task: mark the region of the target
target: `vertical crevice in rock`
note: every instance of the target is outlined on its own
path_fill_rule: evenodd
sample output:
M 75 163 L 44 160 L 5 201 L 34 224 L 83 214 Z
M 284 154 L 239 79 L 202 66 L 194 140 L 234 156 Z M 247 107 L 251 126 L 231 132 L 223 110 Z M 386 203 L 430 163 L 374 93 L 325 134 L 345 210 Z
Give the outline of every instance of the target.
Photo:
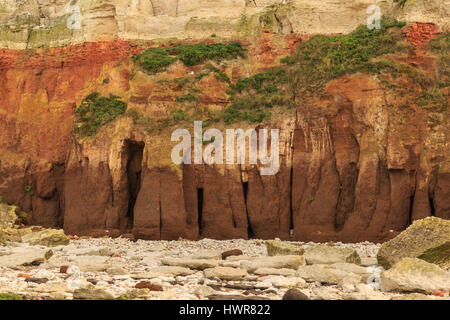
M 409 216 L 409 221 L 408 225 L 412 224 L 413 207 L 414 201 L 414 193 L 410 198 Z
M 248 237 L 249 239 L 254 237 L 254 233 L 252 229 L 249 217 L 247 204 L 248 190 L 248 181 L 246 182 L 242 181 L 242 185 L 243 191 L 244 202 L 246 214 L 248 226 Z
M 274 16 L 278 26 L 278 33 L 282 33 L 283 29 L 283 25 L 276 13 L 275 11 Z
M 290 222 L 289 237 L 292 237 L 293 235 L 294 228 L 293 209 L 292 193 L 293 181 L 293 163 L 291 159 L 291 164 L 289 182 L 289 208 Z M 292 156 L 294 152 L 294 150 L 293 149 L 292 152 Z
M 246 204 L 248 192 L 248 182 L 242 182 L 243 188 L 243 190 L 244 200 Z
M 57 215 L 57 227 L 59 228 L 63 228 L 64 224 L 64 177 L 66 169 L 66 168 L 65 164 L 54 164 L 54 168 L 56 179 L 56 198 L 57 212 L 56 217 Z
M 435 216 L 435 212 L 434 199 L 433 194 L 429 194 L 429 198 L 430 210 L 431 216 Z
M 162 198 L 161 186 L 162 188 L 161 179 L 161 171 L 158 176 L 158 205 L 159 221 L 159 225 L 158 240 L 160 240 L 162 239 L 163 227 L 163 216 L 162 203 L 161 196 Z
M 28 20 L 27 25 L 27 33 L 26 48 L 24 49 L 28 50 L 29 49 L 29 45 L 31 37 L 33 31 L 33 27 L 31 25 L 31 16 L 27 11 L 27 16 Z
M 202 219 L 203 203 L 203 199 L 204 195 L 203 188 L 197 188 L 197 201 L 198 219 L 198 226 L 199 234 L 201 237 L 202 233 Z
M 127 214 L 126 212 L 127 228 L 130 229 L 133 227 L 134 217 L 134 209 L 137 198 L 140 190 L 141 184 L 142 160 L 143 155 L 144 143 L 138 142 L 126 141 L 127 152 L 128 154 L 128 158 L 126 170 L 127 170 L 127 179 L 129 196 Z
M 235 213 L 233 209 L 233 204 L 232 206 L 233 199 L 232 201 L 233 194 L 227 193 L 228 206 L 231 210 L 232 225 L 234 229 L 236 229 L 238 225 L 236 219 Z
M 412 188 L 411 193 L 410 199 L 409 216 L 409 221 L 408 225 L 412 224 L 413 221 L 414 209 L 415 198 L 417 189 L 417 181 L 416 174 L 417 174 L 415 170 L 413 170 L 410 172 Z
M 430 209 L 430 213 L 432 217 L 436 215 L 435 198 L 435 189 L 437 184 L 438 176 L 438 170 L 436 166 L 432 171 L 430 175 L 429 185 L 428 192 L 428 197 Z

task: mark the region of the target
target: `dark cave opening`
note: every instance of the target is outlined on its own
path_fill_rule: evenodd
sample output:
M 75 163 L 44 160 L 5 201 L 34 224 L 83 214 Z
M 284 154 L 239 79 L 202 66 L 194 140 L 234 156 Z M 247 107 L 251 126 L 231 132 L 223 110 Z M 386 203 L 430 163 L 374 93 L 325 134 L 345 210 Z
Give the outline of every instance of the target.
M 433 196 L 429 195 L 429 200 L 430 208 L 431 216 L 435 216 L 435 211 L 434 200 Z
M 143 156 L 143 151 L 145 144 L 142 142 L 126 141 L 126 145 L 128 158 L 127 165 L 127 176 L 129 197 L 128 204 L 128 209 L 126 214 L 127 224 L 127 228 L 132 228 L 134 219 L 134 209 L 137 197 L 139 193 L 141 185 L 142 160 Z
M 202 233 L 202 219 L 203 201 L 204 192 L 203 194 L 203 188 L 198 188 L 197 191 L 197 203 L 198 217 L 198 221 L 199 235 L 203 234 Z
M 414 205 L 414 196 L 413 194 L 410 198 L 409 215 L 409 220 L 408 225 L 412 224 L 413 221 L 412 221 Z
M 248 187 L 248 182 L 244 182 L 242 183 L 243 187 L 243 191 L 244 199 L 245 203 L 247 203 Z

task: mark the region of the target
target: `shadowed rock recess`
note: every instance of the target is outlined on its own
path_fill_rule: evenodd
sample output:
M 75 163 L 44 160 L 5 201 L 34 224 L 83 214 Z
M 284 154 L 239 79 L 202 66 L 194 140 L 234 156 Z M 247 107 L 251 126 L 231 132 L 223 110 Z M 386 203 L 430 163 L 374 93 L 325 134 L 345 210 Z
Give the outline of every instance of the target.
M 392 1 L 330 1 L 295 0 L 287 4 L 266 0 L 245 1 L 205 0 L 132 1 L 118 0 L 102 1 L 78 0 L 82 16 L 81 30 L 67 29 L 67 0 L 7 0 L 0 3 L 0 195 L 3 202 L 15 205 L 28 214 L 29 224 L 63 229 L 68 234 L 99 236 L 126 235 L 144 239 L 254 238 L 311 241 L 379 242 L 391 239 L 416 220 L 431 216 L 450 220 L 450 186 L 449 111 L 450 79 L 449 0 L 415 1 L 402 8 Z M 227 128 L 279 128 L 280 168 L 276 175 L 260 175 L 261 163 L 239 165 L 173 164 L 170 151 L 179 142 L 170 140 L 173 129 L 186 128 L 193 134 L 193 120 L 203 120 L 203 130 L 215 127 L 224 133 Z M 364 26 L 367 17 L 366 8 L 374 3 L 379 5 L 384 16 L 382 29 L 370 31 Z M 214 142 L 203 140 L 203 148 Z

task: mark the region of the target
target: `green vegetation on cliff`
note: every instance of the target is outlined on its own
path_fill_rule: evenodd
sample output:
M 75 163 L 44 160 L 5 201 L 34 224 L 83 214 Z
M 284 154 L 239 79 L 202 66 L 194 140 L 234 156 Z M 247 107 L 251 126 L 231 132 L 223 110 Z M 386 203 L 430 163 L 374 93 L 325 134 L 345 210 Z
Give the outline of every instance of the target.
M 448 87 L 450 80 L 450 31 L 445 31 L 447 32 L 442 33 L 439 37 L 431 39 L 429 43 L 430 50 L 439 58 L 439 74 L 441 78 L 446 84 Z
M 292 108 L 296 103 L 297 97 L 320 92 L 329 81 L 344 75 L 357 72 L 379 72 L 386 67 L 372 59 L 387 54 L 409 49 L 401 42 L 402 36 L 399 28 L 405 25 L 399 22 L 389 22 L 383 20 L 381 29 L 369 30 L 366 26 L 362 26 L 350 34 L 330 37 L 321 35 L 315 36 L 299 45 L 295 53 L 282 59 L 284 66 L 259 73 L 243 79 L 239 79 L 235 84 L 230 84 L 231 105 L 223 111 L 223 118 L 226 123 L 230 123 L 238 121 L 260 122 L 271 117 L 271 108 L 278 106 Z
M 406 63 L 398 62 L 397 56 L 415 55 L 414 47 L 406 42 L 401 29 L 405 24 L 401 22 L 382 19 L 381 28 L 370 30 L 365 26 L 361 26 L 349 34 L 334 36 L 317 35 L 300 44 L 293 54 L 282 59 L 280 66 L 232 82 L 222 66 L 204 62 L 211 60 L 218 62 L 244 56 L 245 51 L 239 43 L 221 44 L 196 44 L 188 45 L 180 44 L 167 48 L 152 48 L 132 58 L 139 66 L 152 75 L 162 71 L 178 59 L 188 66 L 205 63 L 197 75 L 178 78 L 174 80 L 160 79 L 158 83 L 167 86 L 167 90 L 183 91 L 175 97 L 176 107 L 163 119 L 154 119 L 135 110 L 129 110 L 135 124 L 142 126 L 147 131 L 157 130 L 184 121 L 203 120 L 206 126 L 213 122 L 221 122 L 228 124 L 242 121 L 252 123 L 258 123 L 271 119 L 273 113 L 288 112 L 308 98 L 322 94 L 327 83 L 334 79 L 357 72 L 378 75 L 382 84 L 392 90 L 404 90 L 396 83 L 395 79 L 406 76 L 420 88 L 411 102 L 423 107 L 432 112 L 444 112 L 447 108 L 447 102 L 439 89 L 448 85 L 449 47 L 449 33 L 444 33 L 430 42 L 430 49 L 439 59 L 441 73 L 439 82 L 433 79 L 423 71 Z M 125 111 L 121 101 L 95 96 L 89 97 L 77 111 L 78 130 L 87 135 L 94 135 L 98 127 L 110 121 Z M 227 84 L 230 104 L 222 110 L 211 110 L 202 104 L 199 85 L 201 79 L 213 73 L 217 80 Z M 95 103 L 103 107 L 108 103 L 114 107 L 107 112 L 102 107 L 96 112 Z
M 370 30 L 365 26 L 361 26 L 349 34 L 329 37 L 321 35 L 315 36 L 305 42 L 300 44 L 294 54 L 281 60 L 291 67 L 289 74 L 291 82 L 294 88 L 311 91 L 323 88 L 325 84 L 331 80 L 347 74 L 358 72 L 364 72 L 371 73 L 380 71 L 380 65 L 375 62 L 374 58 L 390 53 L 395 53 L 406 48 L 398 44 L 402 39 L 402 35 L 399 29 L 405 23 L 395 22 L 388 22 L 382 19 L 381 29 L 376 29 Z
M 450 37 L 448 32 L 430 41 L 431 49 L 439 58 L 441 81 L 438 83 L 422 71 L 407 64 L 394 61 L 388 58 L 388 54 L 414 54 L 413 47 L 404 41 L 401 29 L 406 23 L 395 21 L 390 21 L 383 19 L 381 25 L 381 29 L 370 30 L 365 26 L 361 26 L 348 35 L 330 36 L 317 35 L 299 45 L 295 53 L 280 60 L 286 66 L 273 69 L 239 80 L 234 84 L 230 84 L 231 105 L 224 110 L 222 117 L 227 124 L 238 121 L 259 122 L 269 118 L 271 114 L 270 110 L 276 106 L 291 107 L 298 104 L 298 99 L 302 99 L 310 95 L 321 94 L 328 82 L 345 75 L 360 72 L 374 74 L 390 74 L 394 79 L 405 74 L 421 87 L 422 91 L 418 94 L 416 103 L 433 112 L 442 112 L 447 110 L 448 103 L 441 93 L 440 88 L 448 86 L 448 81 L 450 61 Z
M 394 0 L 394 2 L 398 4 L 402 7 L 405 5 L 408 0 Z
M 134 62 L 138 62 L 143 69 L 152 74 L 155 74 L 163 71 L 170 65 L 176 61 L 177 59 L 171 56 L 167 50 L 159 48 L 152 48 L 132 58 Z
M 209 60 L 219 61 L 229 59 L 234 59 L 245 56 L 245 50 L 240 43 L 234 42 L 227 44 L 204 44 L 200 43 L 187 45 L 183 44 L 179 44 L 169 48 L 152 48 L 132 57 L 132 60 L 137 63 L 150 74 L 155 74 L 164 71 L 171 64 L 178 60 L 182 61 L 187 66 L 193 66 Z
M 75 112 L 75 117 L 74 132 L 82 136 L 93 136 L 101 126 L 113 120 L 117 117 L 125 113 L 126 107 L 126 103 L 120 100 L 119 97 L 112 95 L 109 97 L 102 97 L 96 91 L 83 99 L 80 105 Z
M 188 94 L 180 96 L 179 96 L 175 99 L 179 102 L 183 102 L 185 101 L 192 102 L 200 102 L 200 101 L 197 95 L 192 93 L 188 93 Z
M 286 84 L 290 81 L 285 69 L 278 68 L 268 70 L 243 79 L 239 79 L 235 84 L 231 84 L 228 92 L 231 96 L 231 105 L 225 109 L 222 116 L 225 123 L 229 124 L 238 121 L 247 121 L 253 123 L 257 123 L 270 118 L 271 114 L 270 110 L 275 106 L 289 106 L 292 100 Z
M 442 94 L 441 89 L 450 86 L 450 32 L 447 31 L 443 33 L 438 37 L 430 39 L 428 46 L 430 50 L 438 59 L 438 67 L 439 77 L 437 81 L 431 81 L 426 87 L 425 85 L 422 92 L 418 97 L 417 105 L 426 107 L 429 111 L 441 113 L 448 109 L 448 99 Z

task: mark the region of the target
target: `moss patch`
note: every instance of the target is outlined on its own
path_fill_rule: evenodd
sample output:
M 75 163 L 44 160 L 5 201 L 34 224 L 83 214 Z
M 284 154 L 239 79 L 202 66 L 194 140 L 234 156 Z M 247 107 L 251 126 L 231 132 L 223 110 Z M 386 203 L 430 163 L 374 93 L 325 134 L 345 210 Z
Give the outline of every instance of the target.
M 447 86 L 450 85 L 449 81 L 450 75 L 450 31 L 445 31 L 447 32 L 442 33 L 439 37 L 431 39 L 429 43 L 430 50 L 439 58 L 439 73 L 441 80 L 445 81 Z
M 450 241 L 449 241 L 438 247 L 430 249 L 426 251 L 418 257 L 418 258 L 434 264 L 436 264 L 445 269 L 450 267 Z
M 120 100 L 119 97 L 112 95 L 109 98 L 100 96 L 96 91 L 83 99 L 80 105 L 75 112 L 75 117 L 74 132 L 82 136 L 91 136 L 95 134 L 100 127 L 113 120 L 120 115 L 124 114 L 126 109 L 126 103 Z
M 448 102 L 446 98 L 442 94 L 437 86 L 432 86 L 425 89 L 418 97 L 417 105 L 427 107 L 428 110 L 431 111 L 440 113 L 446 111 L 448 107 Z
M 311 91 L 323 88 L 325 84 L 331 80 L 344 75 L 357 72 L 364 72 L 371 73 L 380 71 L 378 65 L 372 61 L 373 58 L 404 49 L 397 47 L 397 43 L 403 38 L 399 29 L 405 23 L 382 21 L 380 30 L 376 29 L 370 30 L 365 26 L 361 26 L 351 33 L 347 35 L 342 35 L 330 37 L 322 35 L 318 35 L 299 45 L 296 51 L 293 55 L 282 59 L 283 62 L 291 66 L 290 74 L 290 78 L 295 87 Z
M 289 78 L 285 69 L 279 68 L 271 69 L 243 79 L 239 79 L 235 84 L 231 84 L 228 92 L 231 96 L 231 105 L 224 110 L 221 116 L 226 124 L 228 124 L 239 121 L 246 121 L 252 123 L 259 123 L 266 119 L 270 119 L 271 115 L 271 109 L 276 106 L 289 106 L 292 102 L 292 98 L 288 89 Z
M 329 81 L 345 75 L 358 72 L 373 73 L 379 74 L 383 72 L 398 73 L 407 73 L 422 82 L 426 82 L 427 77 L 415 71 L 412 67 L 389 60 L 375 60 L 383 55 L 410 50 L 410 46 L 405 44 L 400 29 L 405 24 L 401 22 L 383 20 L 381 30 L 370 30 L 365 26 L 360 27 L 350 34 L 330 37 L 318 35 L 299 45 L 295 53 L 282 59 L 283 66 L 262 72 L 243 79 L 239 79 L 235 84 L 230 84 L 230 93 L 231 105 L 225 109 L 219 117 L 228 124 L 239 121 L 244 121 L 257 123 L 271 118 L 271 110 L 275 107 L 284 107 L 289 109 L 296 105 L 297 98 L 310 94 L 320 94 Z M 269 23 L 270 14 L 261 16 L 265 23 Z
M 222 66 L 206 63 L 195 76 L 178 78 L 174 80 L 163 80 L 169 83 L 175 81 L 177 85 L 176 89 L 184 91 L 174 99 L 180 104 L 164 119 L 156 120 L 144 115 L 134 115 L 135 121 L 148 129 L 177 124 L 181 121 L 203 120 L 206 127 L 213 122 L 222 122 L 227 125 L 238 122 L 259 123 L 270 120 L 273 114 L 282 113 L 289 113 L 304 100 L 322 94 L 327 83 L 334 79 L 359 72 L 377 75 L 383 85 L 393 91 L 406 90 L 401 83 L 407 76 L 417 87 L 415 97 L 410 101 L 432 112 L 442 112 L 447 110 L 447 102 L 440 90 L 442 86 L 423 71 L 410 65 L 396 61 L 414 53 L 413 47 L 405 41 L 401 29 L 406 23 L 383 19 L 379 30 L 369 30 L 364 24 L 349 34 L 329 37 L 321 35 L 315 36 L 299 45 L 295 53 L 282 59 L 282 65 L 232 82 Z M 244 51 L 238 42 L 226 45 L 222 44 L 208 45 L 204 44 L 184 45 L 173 45 L 169 48 L 151 49 L 132 58 L 150 73 L 158 73 L 176 60 L 180 60 L 186 65 L 191 66 L 211 60 L 219 61 L 243 56 Z M 197 86 L 202 78 L 213 73 L 217 80 L 228 84 L 229 104 L 221 110 L 212 111 L 202 105 L 198 93 L 202 91 Z M 448 34 L 433 40 L 431 47 L 434 53 L 444 57 L 444 70 L 448 46 Z M 271 24 L 269 12 L 260 16 L 263 24 Z M 152 60 L 154 54 L 160 58 Z
M 166 70 L 166 68 L 177 60 L 174 56 L 173 58 L 166 49 L 156 48 L 152 48 L 132 58 L 134 62 L 136 62 L 146 71 L 151 74 L 155 74 Z
M 387 269 L 405 257 L 417 257 L 423 254 L 428 250 L 439 247 L 450 241 L 450 221 L 434 217 L 427 217 L 427 218 L 415 221 L 405 230 L 396 237 L 382 244 L 377 254 L 378 263 L 386 269 Z
M 204 43 L 186 45 L 182 44 L 178 44 L 170 48 L 152 48 L 133 57 L 132 60 L 137 63 L 146 71 L 151 74 L 155 74 L 164 71 L 170 65 L 179 59 L 187 66 L 193 66 L 209 60 L 219 61 L 229 59 L 235 59 L 239 57 L 244 57 L 245 53 L 245 49 L 237 42 L 227 44 L 202 44 Z

